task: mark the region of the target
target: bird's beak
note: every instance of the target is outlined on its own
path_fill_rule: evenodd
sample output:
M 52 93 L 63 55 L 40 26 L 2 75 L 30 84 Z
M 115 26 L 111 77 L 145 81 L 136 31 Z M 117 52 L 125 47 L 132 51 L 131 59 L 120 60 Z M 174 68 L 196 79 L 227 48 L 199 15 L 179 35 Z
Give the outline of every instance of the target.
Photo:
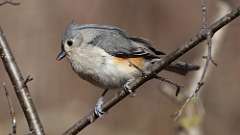
M 63 50 L 61 50 L 61 51 L 58 55 L 56 59 L 59 61 L 63 59 L 66 55 L 66 52 Z

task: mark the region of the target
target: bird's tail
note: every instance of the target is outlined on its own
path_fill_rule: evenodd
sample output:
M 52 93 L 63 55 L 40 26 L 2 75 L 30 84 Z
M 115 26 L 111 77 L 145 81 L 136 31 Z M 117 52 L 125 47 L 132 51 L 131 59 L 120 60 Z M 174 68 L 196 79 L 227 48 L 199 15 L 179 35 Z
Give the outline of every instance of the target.
M 192 64 L 184 63 L 186 62 L 176 61 L 178 62 L 174 62 L 169 65 L 166 69 L 168 71 L 170 71 L 181 75 L 185 75 L 189 72 L 191 71 L 195 71 L 199 69 L 200 67 L 200 66 Z

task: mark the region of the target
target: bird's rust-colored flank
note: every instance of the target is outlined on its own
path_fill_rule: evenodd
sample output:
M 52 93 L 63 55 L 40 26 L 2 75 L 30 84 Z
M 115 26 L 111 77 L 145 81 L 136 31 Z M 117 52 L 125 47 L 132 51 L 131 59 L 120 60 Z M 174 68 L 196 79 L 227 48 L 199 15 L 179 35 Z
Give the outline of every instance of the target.
M 123 69 L 129 70 L 136 69 L 133 65 L 133 64 L 138 67 L 138 68 L 143 69 L 144 65 L 144 59 L 143 57 L 131 58 L 123 58 L 115 57 L 113 60 L 114 63 L 120 67 L 125 68 Z

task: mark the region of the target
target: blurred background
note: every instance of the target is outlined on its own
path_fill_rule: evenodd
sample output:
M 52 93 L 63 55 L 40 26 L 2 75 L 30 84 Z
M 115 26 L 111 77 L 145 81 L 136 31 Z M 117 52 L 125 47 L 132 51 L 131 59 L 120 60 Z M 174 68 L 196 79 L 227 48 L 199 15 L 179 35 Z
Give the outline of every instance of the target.
M 182 45 L 201 29 L 202 18 L 200 1 L 186 0 L 183 1 L 175 0 L 166 1 L 160 0 L 80 0 L 76 1 L 72 0 L 21 0 L 19 6 L 4 5 L 0 7 L 0 24 L 4 31 L 17 62 L 25 77 L 30 74 L 34 79 L 29 85 L 30 91 L 45 129 L 46 133 L 50 135 L 61 134 L 74 123 L 88 113 L 94 107 L 96 102 L 102 91 L 89 83 L 82 80 L 72 71 L 70 65 L 66 59 L 60 62 L 55 60 L 56 56 L 60 49 L 61 36 L 66 26 L 73 20 L 80 24 L 92 23 L 112 25 L 115 25 L 128 31 L 129 35 L 139 36 L 144 37 L 152 41 L 153 46 L 167 53 L 172 51 Z M 240 108 L 238 104 L 240 92 L 240 74 L 239 70 L 240 66 L 239 44 L 240 40 L 240 18 L 236 20 L 224 28 L 224 35 L 219 43 L 217 52 L 215 52 L 214 59 L 218 64 L 217 68 L 213 66 L 205 84 L 201 92 L 202 101 L 205 108 L 205 116 L 203 120 L 203 135 L 239 135 L 240 129 Z M 133 98 L 129 97 L 115 107 L 101 119 L 98 120 L 80 133 L 83 135 L 91 135 L 95 134 L 102 135 L 175 135 L 176 123 L 171 116 L 180 106 L 161 93 L 161 89 L 169 89 L 169 87 L 158 81 L 152 80 L 143 85 Z M 17 120 L 17 130 L 18 134 L 28 134 L 27 124 L 8 77 L 1 62 L 0 63 L 0 83 L 6 82 L 12 98 L 14 102 Z M 11 125 L 7 101 L 1 86 L 0 87 L 0 134 L 5 135 L 9 133 Z M 227 13 L 230 9 L 222 8 L 220 0 L 209 0 L 208 4 L 209 14 L 209 22 L 213 22 L 218 16 L 220 12 Z M 195 73 L 191 73 L 186 76 L 180 76 L 175 74 L 164 72 L 162 75 L 182 85 L 186 88 L 191 87 L 192 80 Z M 201 62 L 202 53 L 204 46 L 200 46 L 183 56 L 181 60 L 197 64 Z M 240 5 L 240 0 L 224 0 L 233 8 Z M 109 96 L 113 95 L 117 91 L 113 91 Z

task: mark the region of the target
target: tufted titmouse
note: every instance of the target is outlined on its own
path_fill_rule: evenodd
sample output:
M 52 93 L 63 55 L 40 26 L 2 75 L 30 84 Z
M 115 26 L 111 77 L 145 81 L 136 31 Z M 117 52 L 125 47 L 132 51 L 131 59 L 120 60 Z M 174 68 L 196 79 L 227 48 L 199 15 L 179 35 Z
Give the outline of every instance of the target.
M 101 97 L 98 101 L 95 108 L 95 113 L 100 117 L 104 112 L 102 111 L 103 97 L 109 89 L 125 88 L 126 84 L 130 81 L 137 77 L 140 77 L 146 73 L 151 72 L 151 66 L 157 61 L 161 60 L 161 55 L 166 54 L 152 47 L 150 43 L 144 39 L 136 37 L 132 37 L 128 36 L 126 32 L 119 28 L 114 26 L 106 26 L 94 24 L 80 25 L 73 23 L 71 23 L 67 28 L 63 36 L 61 48 L 61 51 L 57 57 L 57 60 L 62 60 L 66 55 L 70 62 L 73 69 L 82 79 L 86 80 L 99 87 L 105 89 Z M 194 65 L 188 64 L 181 62 L 177 62 L 171 65 L 166 69 L 180 74 L 185 75 L 189 71 L 196 70 L 200 67 Z M 128 92 L 132 92 L 129 89 Z

